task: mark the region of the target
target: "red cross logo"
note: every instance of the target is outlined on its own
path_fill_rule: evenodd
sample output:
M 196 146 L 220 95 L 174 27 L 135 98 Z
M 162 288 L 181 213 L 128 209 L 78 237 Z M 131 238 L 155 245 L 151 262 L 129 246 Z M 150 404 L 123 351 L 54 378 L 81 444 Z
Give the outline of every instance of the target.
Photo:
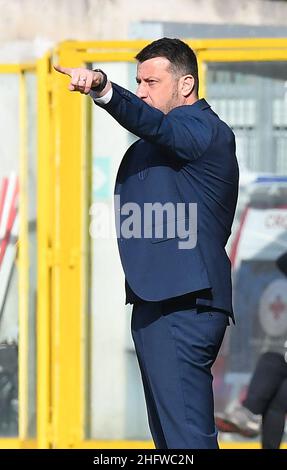
M 274 303 L 269 304 L 269 307 L 272 313 L 275 320 L 277 320 L 285 310 L 286 306 L 285 305 L 282 301 L 280 295 L 277 295 L 275 301 L 272 302 Z

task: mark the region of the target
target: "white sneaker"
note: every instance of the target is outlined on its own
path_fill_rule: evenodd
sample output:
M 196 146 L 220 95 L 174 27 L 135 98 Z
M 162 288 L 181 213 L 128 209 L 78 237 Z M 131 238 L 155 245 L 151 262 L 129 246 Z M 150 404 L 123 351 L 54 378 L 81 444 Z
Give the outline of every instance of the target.
M 261 415 L 254 414 L 244 406 L 239 404 L 231 410 L 224 413 L 219 413 L 215 415 L 215 420 L 218 430 L 222 432 L 237 433 L 245 437 L 256 437 L 260 433 L 261 427 L 262 419 Z

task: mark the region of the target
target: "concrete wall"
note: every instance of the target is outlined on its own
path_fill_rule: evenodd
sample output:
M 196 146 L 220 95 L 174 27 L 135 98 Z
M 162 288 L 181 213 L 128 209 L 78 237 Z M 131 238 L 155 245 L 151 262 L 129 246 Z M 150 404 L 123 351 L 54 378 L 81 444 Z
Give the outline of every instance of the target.
M 235 24 L 264 25 L 287 25 L 287 3 L 281 1 L 251 0 L 147 0 L 143 2 L 132 0 L 0 0 L 0 45 L 1 49 L 0 60 L 2 61 L 3 54 L 8 56 L 27 57 L 31 54 L 31 41 L 35 46 L 36 55 L 41 54 L 42 49 L 53 43 L 68 39 L 125 39 L 129 37 L 129 29 L 132 23 L 144 21 L 166 21 L 194 23 Z M 5 43 L 16 41 L 16 45 L 11 52 L 11 46 L 7 52 Z

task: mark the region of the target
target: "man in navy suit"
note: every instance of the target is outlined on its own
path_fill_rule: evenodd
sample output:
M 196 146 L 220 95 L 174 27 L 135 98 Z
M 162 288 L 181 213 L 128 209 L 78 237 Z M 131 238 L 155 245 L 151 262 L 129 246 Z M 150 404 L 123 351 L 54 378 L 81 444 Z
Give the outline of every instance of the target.
M 120 255 L 126 279 L 127 302 L 134 304 L 132 318 L 132 333 L 142 377 L 150 427 L 156 448 L 218 449 L 214 415 L 211 367 L 216 359 L 232 310 L 230 264 L 225 247 L 230 234 L 237 200 L 238 186 L 238 168 L 235 152 L 235 141 L 233 132 L 215 113 L 204 99 L 198 99 L 198 73 L 196 56 L 187 44 L 177 39 L 162 38 L 150 44 L 137 54 L 137 80 L 138 86 L 136 95 L 108 80 L 104 71 L 55 67 L 57 71 L 71 76 L 70 90 L 92 95 L 95 102 L 110 114 L 124 127 L 140 138 L 126 152 L 119 169 L 115 189 L 116 222 Z

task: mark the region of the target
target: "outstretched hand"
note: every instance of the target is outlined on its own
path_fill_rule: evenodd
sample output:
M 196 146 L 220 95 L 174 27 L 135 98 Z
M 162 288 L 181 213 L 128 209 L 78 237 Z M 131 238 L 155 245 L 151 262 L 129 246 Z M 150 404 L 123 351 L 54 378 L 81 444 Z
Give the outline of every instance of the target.
M 69 86 L 69 91 L 77 91 L 83 94 L 88 94 L 93 86 L 94 88 L 101 83 L 102 78 L 102 74 L 99 72 L 95 72 L 91 70 L 83 68 L 77 68 L 63 67 L 59 65 L 54 65 L 54 69 L 58 72 L 69 76 L 71 79 Z

